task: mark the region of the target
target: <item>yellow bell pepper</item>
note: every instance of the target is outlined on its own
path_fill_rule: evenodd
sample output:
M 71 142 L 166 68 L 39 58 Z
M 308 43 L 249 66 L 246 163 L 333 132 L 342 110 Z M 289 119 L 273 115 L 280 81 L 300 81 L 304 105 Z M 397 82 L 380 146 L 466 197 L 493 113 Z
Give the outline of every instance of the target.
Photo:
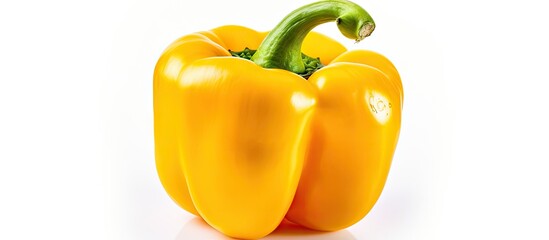
M 313 2 L 292 12 L 270 32 L 259 32 L 240 26 L 224 26 L 212 30 L 187 35 L 177 40 L 166 49 L 157 63 L 154 74 L 154 122 L 157 171 L 164 188 L 172 199 L 185 210 L 202 218 L 214 228 L 231 237 L 251 239 L 260 238 L 272 232 L 284 218 L 308 228 L 326 231 L 343 229 L 362 219 L 374 205 L 382 191 L 396 146 L 400 128 L 403 91 L 398 72 L 388 59 L 379 54 L 364 50 L 347 51 L 341 44 L 323 35 L 310 31 L 322 22 L 335 21 L 344 36 L 360 41 L 371 34 L 375 25 L 369 14 L 359 6 L 346 0 Z

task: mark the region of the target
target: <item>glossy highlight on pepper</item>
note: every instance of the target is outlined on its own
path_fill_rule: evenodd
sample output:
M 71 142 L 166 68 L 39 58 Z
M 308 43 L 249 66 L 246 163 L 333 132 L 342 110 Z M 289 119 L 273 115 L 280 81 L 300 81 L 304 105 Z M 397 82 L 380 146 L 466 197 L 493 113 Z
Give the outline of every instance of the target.
M 253 239 L 264 237 L 273 231 L 284 219 L 314 230 L 331 231 L 345 228 L 357 222 L 367 214 L 380 196 L 388 174 L 400 129 L 403 92 L 399 74 L 391 62 L 380 54 L 366 50 L 347 51 L 344 46 L 324 35 L 310 31 L 318 24 L 334 21 L 344 36 L 354 40 L 361 40 L 372 33 L 375 25 L 369 14 L 359 6 L 346 0 L 335 0 L 312 3 L 293 11 L 270 32 L 260 32 L 241 26 L 225 26 L 184 36 L 172 43 L 164 52 L 156 64 L 153 89 L 156 167 L 160 180 L 168 194 L 179 206 L 191 213 L 202 218 L 215 229 L 231 237 Z M 307 71 L 303 59 L 303 54 L 320 60 L 323 67 L 315 71 L 306 79 L 299 75 Z M 247 54 L 250 60 L 231 55 L 246 49 L 258 50 Z

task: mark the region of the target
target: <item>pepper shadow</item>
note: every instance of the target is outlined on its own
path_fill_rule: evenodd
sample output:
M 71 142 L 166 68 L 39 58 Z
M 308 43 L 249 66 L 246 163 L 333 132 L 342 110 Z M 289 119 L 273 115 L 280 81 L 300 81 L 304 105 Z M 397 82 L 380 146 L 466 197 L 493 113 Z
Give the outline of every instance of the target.
M 268 240 L 297 239 L 333 240 L 356 240 L 352 233 L 347 230 L 342 230 L 334 232 L 323 232 L 311 230 L 300 226 L 291 222 L 284 220 L 277 229 L 263 239 Z M 224 240 L 237 240 L 237 239 L 228 237 L 222 234 L 208 225 L 205 221 L 195 216 L 194 218 L 185 223 L 175 239 L 176 240 L 199 239 Z

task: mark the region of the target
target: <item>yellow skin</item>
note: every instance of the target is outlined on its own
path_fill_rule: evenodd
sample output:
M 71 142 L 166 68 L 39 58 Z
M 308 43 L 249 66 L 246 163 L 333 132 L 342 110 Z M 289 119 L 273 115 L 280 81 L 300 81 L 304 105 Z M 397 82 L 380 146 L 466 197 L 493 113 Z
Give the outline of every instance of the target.
M 370 16 L 356 4 L 343 0 L 331 0 L 310 4 L 291 13 L 269 34 L 238 26 L 227 26 L 185 36 L 172 43 L 159 58 L 154 75 L 154 106 L 156 161 L 159 177 L 169 196 L 180 206 L 189 212 L 201 217 L 214 228 L 231 237 L 254 239 L 265 236 L 274 230 L 285 217 L 290 221 L 315 230 L 332 231 L 348 227 L 363 218 L 377 201 L 385 183 L 399 135 L 403 94 L 402 86 L 398 72 L 389 60 L 379 54 L 364 50 L 348 51 L 339 43 L 323 35 L 309 31 L 316 25 L 329 20 L 337 20 L 338 27 L 345 36 L 361 40 L 369 35 L 375 26 Z M 303 70 L 300 51 L 309 56 L 318 57 L 325 67 L 313 73 L 307 80 L 294 73 Z M 247 47 L 258 50 L 251 60 L 233 57 L 228 50 L 240 51 Z M 303 16 L 313 16 L 303 22 Z
M 327 231 L 333 231 L 345 228 L 357 222 L 365 216 L 378 199 L 384 186 L 398 138 L 400 126 L 402 89 L 397 72 L 385 58 L 378 54 L 367 51 L 351 51 L 339 56 L 326 67 L 314 73 L 308 81 L 318 89 L 317 102 L 312 126 L 313 130 L 308 153 L 298 188 L 287 217 L 291 221 L 312 229 Z M 389 74 L 395 74 L 390 79 Z M 386 74 L 379 70 L 386 70 Z

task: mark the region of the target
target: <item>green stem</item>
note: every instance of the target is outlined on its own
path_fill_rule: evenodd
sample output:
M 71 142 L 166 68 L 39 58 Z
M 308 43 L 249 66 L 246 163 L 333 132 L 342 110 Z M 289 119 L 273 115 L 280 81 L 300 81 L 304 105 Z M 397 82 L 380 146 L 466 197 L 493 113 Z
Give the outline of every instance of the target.
M 369 14 L 362 8 L 356 4 L 346 0 L 325 0 L 306 5 L 297 9 L 285 17 L 266 37 L 252 57 L 252 61 L 265 68 L 276 68 L 288 70 L 297 73 L 303 73 L 305 69 L 301 54 L 301 45 L 306 35 L 316 26 L 326 22 L 335 21 L 341 33 L 348 38 L 354 39 L 358 42 L 369 36 L 375 28 L 375 23 Z M 325 47 L 320 45 L 317 47 Z

